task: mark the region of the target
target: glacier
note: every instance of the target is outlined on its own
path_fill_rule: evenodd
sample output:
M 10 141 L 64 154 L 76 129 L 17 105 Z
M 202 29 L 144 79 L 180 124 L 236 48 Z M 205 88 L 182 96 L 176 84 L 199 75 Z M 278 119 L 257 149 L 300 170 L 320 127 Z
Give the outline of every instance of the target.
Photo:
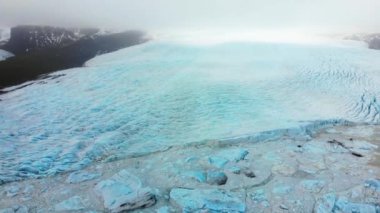
M 167 149 L 171 147 L 208 140 L 226 140 L 272 133 L 277 135 L 279 129 L 297 129 L 319 121 L 340 120 L 356 122 L 380 123 L 380 52 L 368 49 L 356 42 L 343 42 L 318 44 L 269 42 L 230 42 L 215 44 L 195 44 L 161 41 L 152 41 L 147 43 L 99 56 L 87 62 L 84 67 L 56 72 L 57 78 L 48 78 L 26 83 L 26 87 L 15 90 L 13 86 L 4 90 L 9 92 L 0 96 L 0 183 L 26 178 L 52 175 L 62 172 L 77 170 L 97 161 L 108 161 Z

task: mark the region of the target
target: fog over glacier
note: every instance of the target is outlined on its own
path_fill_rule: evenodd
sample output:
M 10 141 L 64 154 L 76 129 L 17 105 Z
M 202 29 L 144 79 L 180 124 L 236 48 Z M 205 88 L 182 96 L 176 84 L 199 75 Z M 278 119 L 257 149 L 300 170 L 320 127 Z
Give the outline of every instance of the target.
M 380 1 L 374 0 L 321 0 L 317 1 L 307 0 L 212 0 L 205 1 L 199 0 L 186 1 L 170 0 L 114 0 L 110 1 L 96 0 L 48 0 L 0 0 L 0 26 L 11 26 L 21 24 L 39 24 L 69 26 L 88 26 L 112 28 L 130 28 L 151 31 L 179 30 L 184 31 L 211 29 L 226 31 L 283 30 L 319 32 L 373 32 L 380 28 L 380 14 L 378 10 L 380 6 Z

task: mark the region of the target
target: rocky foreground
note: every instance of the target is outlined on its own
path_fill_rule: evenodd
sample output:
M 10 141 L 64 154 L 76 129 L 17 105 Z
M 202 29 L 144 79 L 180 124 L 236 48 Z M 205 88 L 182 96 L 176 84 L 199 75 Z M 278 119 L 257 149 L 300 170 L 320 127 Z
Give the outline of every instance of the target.
M 109 162 L 100 162 L 83 170 L 41 179 L 32 179 L 0 185 L 0 212 L 120 212 L 124 211 L 149 212 L 318 212 L 357 212 L 380 213 L 380 126 L 356 125 L 354 126 L 340 126 L 323 130 L 310 140 L 296 140 L 287 138 L 259 143 L 240 142 L 231 144 L 211 141 L 178 147 L 174 147 L 151 154 L 147 154 L 142 150 L 132 158 Z

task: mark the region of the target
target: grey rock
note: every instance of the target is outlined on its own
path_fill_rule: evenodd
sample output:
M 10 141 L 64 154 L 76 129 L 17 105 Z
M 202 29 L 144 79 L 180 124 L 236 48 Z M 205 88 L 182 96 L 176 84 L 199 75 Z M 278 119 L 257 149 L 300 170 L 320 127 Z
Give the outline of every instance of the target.
M 85 208 L 85 207 L 83 204 L 82 199 L 78 196 L 74 196 L 55 205 L 55 211 L 70 211 L 81 210 Z
M 338 212 L 340 211 L 340 212 L 365 213 L 377 213 L 376 206 L 369 204 L 361 203 L 357 203 L 349 202 L 346 198 L 342 197 L 344 198 L 337 198 L 339 199 L 335 202 L 335 206 L 334 210 Z
M 156 203 L 156 198 L 151 189 L 147 188 L 141 188 L 142 184 L 138 178 L 132 175 L 126 170 L 122 170 L 110 178 L 102 181 L 97 184 L 95 188 L 95 192 L 103 199 L 105 208 L 112 212 L 121 212 L 141 208 L 152 206 Z
M 370 188 L 378 192 L 380 192 L 380 179 L 369 179 L 371 180 L 366 180 L 365 183 L 365 187 Z
M 327 194 L 318 199 L 317 203 L 316 204 L 314 210 L 315 213 L 326 213 L 333 212 L 334 207 L 336 199 L 336 197 L 334 194 L 330 193 L 328 194 Z
M 288 210 L 289 209 L 286 205 L 282 204 L 280 204 L 279 208 L 284 210 Z
M 251 178 L 255 178 L 256 176 L 256 174 L 252 171 L 248 170 L 244 170 L 244 175 L 247 177 Z
M 181 208 L 182 212 L 197 212 L 201 211 L 220 212 L 245 212 L 246 209 L 245 202 L 238 197 L 238 195 L 232 192 L 219 189 L 191 189 L 177 188 L 173 188 L 170 193 L 170 197 L 171 201 Z
M 223 185 L 227 183 L 228 178 L 224 172 L 217 171 L 213 170 L 211 170 L 207 172 L 207 183 L 213 185 Z
M 99 173 L 90 173 L 86 171 L 78 171 L 70 174 L 66 180 L 67 183 L 80 183 L 86 181 L 92 180 L 101 176 L 101 174 Z

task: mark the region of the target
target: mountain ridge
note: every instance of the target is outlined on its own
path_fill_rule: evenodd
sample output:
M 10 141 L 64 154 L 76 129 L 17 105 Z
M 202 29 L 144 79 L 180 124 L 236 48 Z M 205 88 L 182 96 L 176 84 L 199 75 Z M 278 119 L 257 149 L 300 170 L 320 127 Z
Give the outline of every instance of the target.
M 368 48 L 371 49 L 380 50 L 380 33 L 374 33 L 370 34 L 356 34 L 345 37 L 345 39 L 351 40 L 362 41 L 367 43 L 368 44 Z
M 44 26 L 19 26 L 11 28 L 10 39 L 3 45 L 0 48 L 16 55 L 0 62 L 0 89 L 5 87 L 12 86 L 23 83 L 30 80 L 34 80 L 45 74 L 60 70 L 83 66 L 86 61 L 100 54 L 111 52 L 116 50 L 134 45 L 140 44 L 148 40 L 144 32 L 138 31 L 128 31 L 116 33 L 102 33 L 99 29 L 91 28 L 74 29 Z

